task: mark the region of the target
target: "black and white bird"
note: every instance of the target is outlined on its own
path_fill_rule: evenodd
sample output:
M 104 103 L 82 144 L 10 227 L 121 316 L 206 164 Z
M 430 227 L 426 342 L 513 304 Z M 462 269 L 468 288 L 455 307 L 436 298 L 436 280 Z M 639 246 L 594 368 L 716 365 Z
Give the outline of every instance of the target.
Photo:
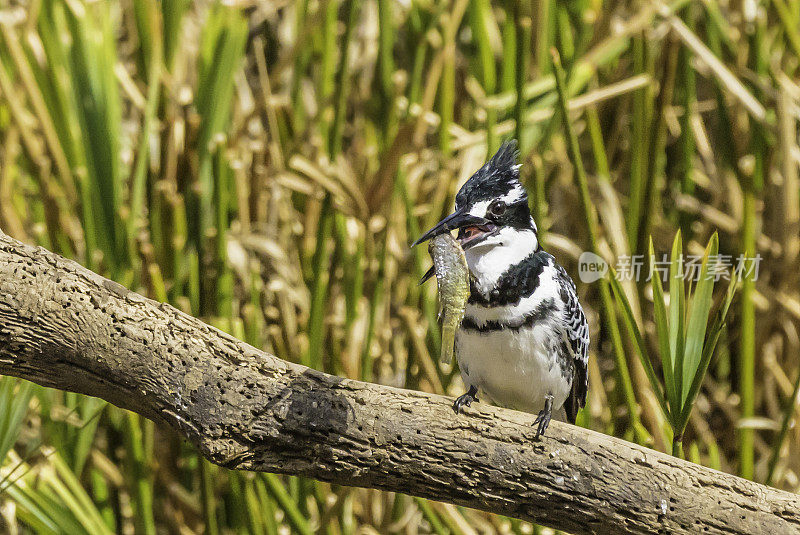
M 513 140 L 502 145 L 498 152 L 465 183 L 456 196 L 455 211 L 422 236 L 415 245 L 444 232 L 458 229 L 457 238 L 464 250 L 470 273 L 470 293 L 463 321 L 456 335 L 456 356 L 463 381 L 468 390 L 454 402 L 456 413 L 484 395 L 496 404 L 536 414 L 537 437 L 544 433 L 552 417 L 574 423 L 579 409 L 585 405 L 588 383 L 587 365 L 589 340 L 588 326 L 572 280 L 551 254 L 544 251 L 539 243 L 536 224 L 530 213 L 526 191 L 520 182 L 517 145 Z

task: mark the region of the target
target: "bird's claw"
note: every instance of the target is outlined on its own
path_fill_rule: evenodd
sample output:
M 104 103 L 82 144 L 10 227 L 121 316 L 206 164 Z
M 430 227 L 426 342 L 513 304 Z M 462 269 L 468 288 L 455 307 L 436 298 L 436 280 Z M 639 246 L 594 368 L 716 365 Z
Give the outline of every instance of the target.
M 478 400 L 477 395 L 477 388 L 471 386 L 467 392 L 456 399 L 453 404 L 453 410 L 458 414 L 461 412 L 464 406 L 471 407 L 472 402 Z
M 534 427 L 538 425 L 535 436 L 537 440 L 544 434 L 551 420 L 551 415 L 544 410 L 541 410 L 536 418 L 533 423 Z
M 552 416 L 552 409 L 553 397 L 549 394 L 545 399 L 545 406 L 538 414 L 532 425 L 537 427 L 535 435 L 535 439 L 538 440 L 544 434 L 550 423 Z

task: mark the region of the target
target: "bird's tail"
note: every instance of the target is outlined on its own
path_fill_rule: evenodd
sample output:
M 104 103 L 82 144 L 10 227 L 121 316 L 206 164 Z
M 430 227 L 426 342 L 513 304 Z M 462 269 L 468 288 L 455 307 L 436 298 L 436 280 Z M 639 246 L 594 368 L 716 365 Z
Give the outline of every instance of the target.
M 452 361 L 454 350 L 456 326 L 446 321 L 442 324 L 442 337 L 441 358 L 441 362 L 445 364 L 450 364 Z

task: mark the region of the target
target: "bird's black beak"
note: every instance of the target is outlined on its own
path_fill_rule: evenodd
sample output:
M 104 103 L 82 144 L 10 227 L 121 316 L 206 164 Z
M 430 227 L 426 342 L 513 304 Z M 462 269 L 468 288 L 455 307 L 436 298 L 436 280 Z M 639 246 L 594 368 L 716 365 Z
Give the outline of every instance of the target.
M 443 219 L 436 225 L 425 233 L 411 245 L 412 247 L 431 239 L 441 234 L 466 227 L 485 227 L 491 224 L 488 220 L 482 217 L 472 215 L 462 208 L 456 211 Z

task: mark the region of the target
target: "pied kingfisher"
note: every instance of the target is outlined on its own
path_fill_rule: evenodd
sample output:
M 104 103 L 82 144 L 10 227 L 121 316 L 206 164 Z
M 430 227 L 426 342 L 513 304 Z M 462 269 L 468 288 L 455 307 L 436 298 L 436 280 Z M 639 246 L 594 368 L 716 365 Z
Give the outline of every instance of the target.
M 456 413 L 476 400 L 479 392 L 495 403 L 510 408 L 538 414 L 535 422 L 537 439 L 545 431 L 552 417 L 574 423 L 579 409 L 585 405 L 588 383 L 587 367 L 589 336 L 587 321 L 577 297 L 575 285 L 564 269 L 539 244 L 536 225 L 530 213 L 526 191 L 520 183 L 517 144 L 513 140 L 503 144 L 495 155 L 467 180 L 456 196 L 455 211 L 422 236 L 415 245 L 442 233 L 458 229 L 457 237 L 464 250 L 470 273 L 470 293 L 463 321 L 456 335 L 456 356 L 463 381 L 468 390 L 454 402 Z M 434 273 L 430 270 L 422 282 Z

